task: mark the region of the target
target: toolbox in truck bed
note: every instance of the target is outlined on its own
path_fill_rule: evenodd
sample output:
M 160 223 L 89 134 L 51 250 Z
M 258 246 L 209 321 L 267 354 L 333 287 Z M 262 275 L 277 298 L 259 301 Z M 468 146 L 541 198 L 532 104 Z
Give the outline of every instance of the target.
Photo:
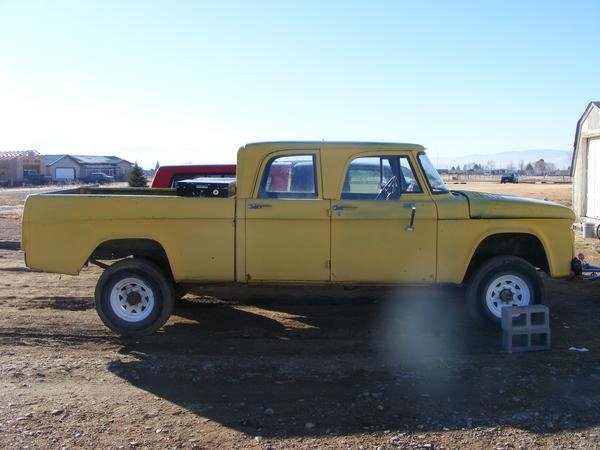
M 217 197 L 226 198 L 235 195 L 236 191 L 236 182 L 235 178 L 221 178 L 202 177 L 191 179 L 178 181 L 176 187 L 177 195 L 185 197 Z

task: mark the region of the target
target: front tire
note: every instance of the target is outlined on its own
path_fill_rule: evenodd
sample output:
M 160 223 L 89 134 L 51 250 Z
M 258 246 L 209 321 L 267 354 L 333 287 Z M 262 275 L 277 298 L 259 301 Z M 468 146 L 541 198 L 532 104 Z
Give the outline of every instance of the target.
M 129 258 L 117 262 L 104 271 L 97 283 L 95 293 L 95 304 L 97 312 L 101 319 L 108 328 L 122 335 L 130 336 L 151 334 L 160 328 L 168 319 L 172 312 L 174 300 L 173 286 L 169 278 L 159 266 L 152 262 L 141 258 Z
M 498 256 L 488 260 L 475 272 L 468 285 L 466 293 L 466 299 L 470 314 L 480 324 L 493 324 L 500 325 L 502 308 L 506 306 L 527 306 L 543 302 L 544 292 L 543 281 L 534 267 L 522 258 L 511 256 Z

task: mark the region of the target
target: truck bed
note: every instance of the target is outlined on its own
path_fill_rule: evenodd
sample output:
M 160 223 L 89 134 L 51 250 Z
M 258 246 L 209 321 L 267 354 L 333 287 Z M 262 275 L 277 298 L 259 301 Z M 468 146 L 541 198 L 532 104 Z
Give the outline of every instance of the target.
M 177 197 L 174 189 L 114 188 L 81 187 L 73 189 L 30 195 L 26 201 L 23 218 L 22 248 L 25 252 L 27 264 L 31 268 L 54 273 L 77 274 L 97 248 L 107 242 L 116 240 L 123 241 L 128 239 L 145 240 L 158 244 L 164 251 L 171 263 L 171 269 L 174 280 L 178 282 L 223 282 L 235 279 L 235 198 L 191 198 Z

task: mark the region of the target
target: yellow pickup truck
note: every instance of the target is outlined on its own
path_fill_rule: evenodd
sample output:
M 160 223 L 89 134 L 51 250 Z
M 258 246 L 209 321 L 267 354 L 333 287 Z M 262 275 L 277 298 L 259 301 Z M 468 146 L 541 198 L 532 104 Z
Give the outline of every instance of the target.
M 236 194 L 225 198 L 180 197 L 175 190 L 83 188 L 28 196 L 25 206 L 22 227 L 22 247 L 28 267 L 44 271 L 76 275 L 88 261 L 106 269 L 98 281 L 95 294 L 96 309 L 106 325 L 118 333 L 132 335 L 152 333 L 167 321 L 176 298 L 186 286 L 221 283 L 322 285 L 467 284 L 466 299 L 474 317 L 498 323 L 503 305 L 525 306 L 543 301 L 543 286 L 539 270 L 553 277 L 568 276 L 574 251 L 572 225 L 575 217 L 571 209 L 550 202 L 488 194 L 449 190 L 425 154 L 423 146 L 411 144 L 322 142 L 272 142 L 248 144 L 238 151 Z

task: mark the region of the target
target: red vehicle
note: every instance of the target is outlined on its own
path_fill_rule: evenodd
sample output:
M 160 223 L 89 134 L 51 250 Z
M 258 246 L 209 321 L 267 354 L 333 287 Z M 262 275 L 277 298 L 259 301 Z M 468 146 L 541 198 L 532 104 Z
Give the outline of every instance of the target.
M 191 165 L 169 166 L 160 166 L 155 175 L 151 187 L 154 188 L 174 188 L 177 181 L 202 177 L 227 178 L 235 177 L 236 173 L 236 164 L 226 164 L 224 165 Z

